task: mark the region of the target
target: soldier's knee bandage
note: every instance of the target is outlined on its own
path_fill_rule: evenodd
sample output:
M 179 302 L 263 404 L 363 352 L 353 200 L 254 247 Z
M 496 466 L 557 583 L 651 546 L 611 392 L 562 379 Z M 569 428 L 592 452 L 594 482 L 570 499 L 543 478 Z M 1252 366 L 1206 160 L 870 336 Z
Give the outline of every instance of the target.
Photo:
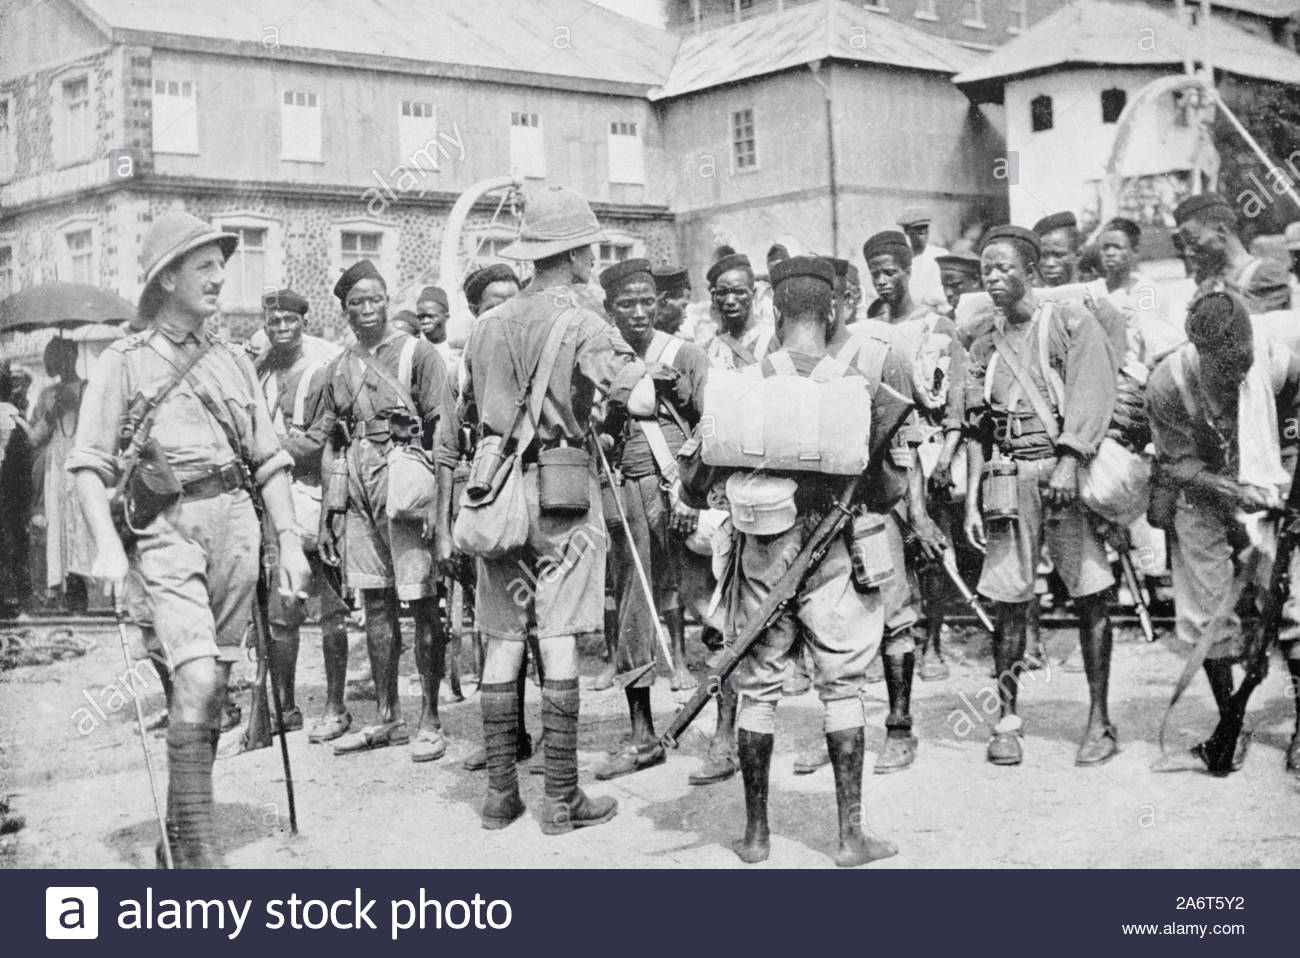
M 882 644 L 882 654 L 886 656 L 893 655 L 903 655 L 907 653 L 916 651 L 916 645 L 912 625 L 892 630 L 884 638 Z
M 745 696 L 742 701 L 737 716 L 737 727 L 758 734 L 775 734 L 775 714 L 777 705 L 777 701 L 761 701 Z
M 864 727 L 865 719 L 863 704 L 860 697 L 854 697 L 831 700 L 823 703 L 824 711 L 824 731 L 829 734 L 834 732 L 843 731 Z

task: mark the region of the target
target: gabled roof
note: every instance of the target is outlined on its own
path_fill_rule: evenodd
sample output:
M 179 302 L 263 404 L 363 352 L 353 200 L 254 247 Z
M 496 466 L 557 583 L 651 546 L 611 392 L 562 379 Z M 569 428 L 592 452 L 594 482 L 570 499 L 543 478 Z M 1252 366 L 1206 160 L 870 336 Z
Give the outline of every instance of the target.
M 68 0 L 116 42 L 138 42 L 163 49 L 210 49 L 252 56 L 302 59 L 314 51 L 333 53 L 336 60 L 430 74 L 450 72 L 468 76 L 516 74 L 640 87 L 642 92 L 666 80 L 678 42 L 677 36 L 582 0 L 262 0 L 235 3 L 217 0 Z M 266 43 L 273 36 L 279 45 Z
M 684 39 L 664 88 L 651 94 L 652 99 L 671 98 L 804 65 L 814 61 L 832 59 L 935 72 L 950 75 L 978 64 L 984 55 L 885 16 L 841 0 L 797 5 L 781 13 L 768 14 Z
M 1212 0 L 1212 6 L 1238 10 L 1274 20 L 1283 20 L 1288 19 L 1300 12 L 1300 0 Z
M 977 102 L 1001 102 L 1003 86 L 1010 80 L 1068 66 L 1182 66 L 1186 52 L 1198 58 L 1208 45 L 1209 58 L 1215 69 L 1244 77 L 1300 85 L 1300 55 L 1212 16 L 1209 23 L 1192 29 L 1179 22 L 1174 13 L 1139 3 L 1112 3 L 1101 0 L 1076 0 L 1037 23 L 972 68 L 956 75 L 953 81 Z

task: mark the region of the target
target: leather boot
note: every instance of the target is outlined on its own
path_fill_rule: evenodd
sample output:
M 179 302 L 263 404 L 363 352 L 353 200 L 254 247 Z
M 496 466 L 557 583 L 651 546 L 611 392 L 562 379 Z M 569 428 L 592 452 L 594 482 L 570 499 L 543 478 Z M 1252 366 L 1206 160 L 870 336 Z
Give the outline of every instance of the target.
M 609 821 L 618 813 L 618 802 L 611 797 L 589 797 L 579 788 L 576 753 L 579 706 L 578 679 L 545 680 L 543 684 L 542 704 L 545 762 L 545 798 L 542 811 L 542 832 L 547 835 L 567 834 L 577 828 L 599 825 Z
M 888 774 L 906 769 L 914 762 L 918 739 L 912 732 L 912 720 L 910 712 L 910 699 L 914 677 L 915 655 L 912 651 L 901 654 L 884 655 L 885 678 L 890 706 L 890 711 L 886 721 L 886 740 L 873 770 L 875 774 Z
M 832 858 L 839 867 L 853 867 L 897 854 L 897 847 L 893 843 L 864 834 L 862 827 L 865 817 L 865 809 L 862 803 L 862 780 L 865 745 L 864 728 L 857 728 L 826 733 L 827 746 L 834 774 L 839 830 L 839 844 Z
M 770 853 L 770 836 L 767 812 L 770 763 L 775 735 L 753 732 L 743 728 L 738 731 L 738 750 L 744 788 L 746 811 L 746 825 L 744 837 L 733 843 L 732 848 L 743 862 L 752 864 L 766 860 Z

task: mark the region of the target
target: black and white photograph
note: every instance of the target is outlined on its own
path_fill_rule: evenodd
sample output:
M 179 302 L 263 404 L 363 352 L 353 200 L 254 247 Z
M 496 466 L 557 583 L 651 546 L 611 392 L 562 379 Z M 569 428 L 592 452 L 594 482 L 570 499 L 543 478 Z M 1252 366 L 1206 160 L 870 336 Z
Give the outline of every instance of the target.
M 1244 937 L 1250 918 L 1197 870 L 1300 869 L 1300 301 L 1300 0 L 0 0 L 0 870 L 136 870 L 824 870 L 869 897 L 881 870 L 968 869 L 1008 922 L 1018 909 L 984 870 L 1183 870 L 1192 915 L 1108 935 Z M 665 874 L 656 936 L 709 900 L 678 900 Z M 820 922 L 795 885 L 771 885 L 770 906 Z M 99 924 L 126 929 L 105 875 Z M 617 921 L 633 940 L 646 907 L 629 896 Z

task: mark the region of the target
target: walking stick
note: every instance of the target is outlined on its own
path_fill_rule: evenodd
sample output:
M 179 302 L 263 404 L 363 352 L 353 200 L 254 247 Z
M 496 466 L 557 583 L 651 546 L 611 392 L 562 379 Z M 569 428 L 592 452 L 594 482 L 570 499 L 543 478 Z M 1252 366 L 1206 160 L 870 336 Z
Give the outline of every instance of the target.
M 166 869 L 174 869 L 174 859 L 166 827 L 165 815 L 157 788 L 156 779 L 147 743 L 147 738 L 142 707 L 138 695 L 132 694 L 137 725 L 144 753 L 145 765 L 160 832 Z M 126 628 L 126 615 L 118 588 L 113 586 L 113 606 L 124 662 L 128 675 L 133 673 Z
M 628 541 L 635 569 L 646 599 L 658 642 L 669 669 L 675 668 L 668 640 L 658 616 L 652 589 L 633 538 L 629 521 L 621 497 L 616 494 L 613 497 L 620 521 Z M 616 488 L 613 473 L 598 436 L 593 430 L 590 434 L 597 451 L 606 480 L 612 489 Z
M 269 588 L 267 581 L 268 572 L 264 568 L 259 571 L 253 623 L 259 657 L 266 666 L 262 690 L 269 684 L 271 699 L 278 727 L 288 806 L 291 835 L 298 835 L 295 795 L 280 691 L 270 668 L 270 644 L 273 640 L 270 633 L 268 608 Z

